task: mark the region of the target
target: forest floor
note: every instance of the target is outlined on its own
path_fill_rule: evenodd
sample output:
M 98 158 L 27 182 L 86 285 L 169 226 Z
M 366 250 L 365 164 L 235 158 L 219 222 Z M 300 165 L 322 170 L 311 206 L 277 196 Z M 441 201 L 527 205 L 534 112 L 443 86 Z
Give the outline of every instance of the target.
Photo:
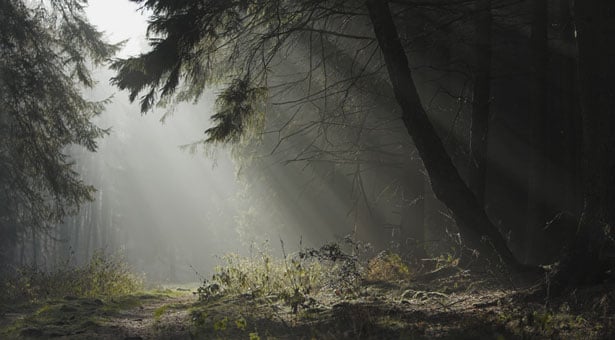
M 593 286 L 575 290 L 563 297 L 531 302 L 524 293 L 529 286 L 475 274 L 454 267 L 407 280 L 382 282 L 365 282 L 354 292 L 323 291 L 300 304 L 296 311 L 277 296 L 254 297 L 250 294 L 220 294 L 200 302 L 197 293 L 183 288 L 164 289 L 109 299 L 67 297 L 23 305 L 0 306 L 0 338 L 117 339 L 287 339 L 498 339 L 615 339 L 615 285 Z

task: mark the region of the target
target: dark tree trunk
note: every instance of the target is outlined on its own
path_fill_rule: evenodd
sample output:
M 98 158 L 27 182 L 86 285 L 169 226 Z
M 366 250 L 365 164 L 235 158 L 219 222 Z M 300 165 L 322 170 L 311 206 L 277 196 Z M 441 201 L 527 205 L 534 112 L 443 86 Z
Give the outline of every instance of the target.
M 615 106 L 615 91 L 612 83 L 615 78 L 615 67 L 613 63 L 615 56 L 615 2 L 608 0 L 597 1 L 577 1 L 574 10 L 574 19 L 577 33 L 579 86 L 580 101 L 583 124 L 584 206 L 577 232 L 568 255 L 563 261 L 559 279 L 569 286 L 600 281 L 608 263 L 603 253 L 607 240 L 604 229 L 608 225 L 615 225 L 613 206 L 615 202 L 613 198 L 615 185 L 615 116 L 612 111 Z
M 492 60 L 491 41 L 492 31 L 491 0 L 477 0 L 475 26 L 476 31 L 475 62 L 475 77 L 473 91 L 472 116 L 471 129 L 471 164 L 469 180 L 470 187 L 473 191 L 479 203 L 484 206 L 485 204 L 485 196 L 488 148 L 488 136 L 490 115 L 491 69 Z
M 561 89 L 559 95 L 560 105 L 562 109 L 564 122 L 565 146 L 564 154 L 565 164 L 568 175 L 568 187 L 566 201 L 566 208 L 572 217 L 578 218 L 583 207 L 582 190 L 582 166 L 581 162 L 582 144 L 582 132 L 581 134 L 582 122 L 578 102 L 578 95 L 576 89 L 576 60 L 572 57 L 564 56 L 560 69 L 562 75 L 560 78 Z M 564 46 L 569 44 L 574 45 L 574 26 L 572 20 L 569 0 L 560 0 L 559 13 L 559 25 L 561 32 L 560 38 Z
M 431 184 L 435 194 L 452 212 L 458 224 L 460 232 L 464 241 L 467 245 L 480 251 L 484 258 L 495 259 L 500 258 L 503 262 L 512 267 L 519 267 L 519 263 L 509 249 L 504 239 L 497 229 L 490 221 L 485 212 L 468 186 L 464 183 L 425 112 L 413 80 L 407 57 L 400 41 L 387 1 L 373 0 L 366 1 L 371 22 L 385 61 L 396 99 L 402 110 L 402 119 L 409 134 L 412 138 L 431 180 Z
M 546 132 L 547 94 L 548 46 L 547 26 L 548 16 L 548 2 L 544 0 L 535 0 L 531 2 L 532 20 L 531 25 L 530 48 L 531 58 L 529 87 L 530 95 L 530 134 L 529 138 L 530 158 L 528 181 L 528 211 L 525 238 L 525 261 L 530 262 L 535 256 L 536 244 L 544 240 L 538 240 L 546 222 L 545 199 L 547 195 L 545 186 L 546 164 Z

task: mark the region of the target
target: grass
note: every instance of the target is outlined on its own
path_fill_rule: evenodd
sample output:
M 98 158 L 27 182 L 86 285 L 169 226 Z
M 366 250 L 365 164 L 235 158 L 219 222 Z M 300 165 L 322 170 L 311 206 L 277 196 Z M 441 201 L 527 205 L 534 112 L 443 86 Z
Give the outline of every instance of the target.
M 124 338 L 135 336 L 146 338 L 247 339 L 484 339 L 550 338 L 581 339 L 613 338 L 615 331 L 615 292 L 612 286 L 580 288 L 571 296 L 550 299 L 548 303 L 527 301 L 518 297 L 520 286 L 509 286 L 506 280 L 457 268 L 455 260 L 447 260 L 449 271 L 436 266 L 436 270 L 426 272 L 406 264 L 396 253 L 384 252 L 370 259 L 360 260 L 358 256 L 346 254 L 339 246 L 327 245 L 319 249 L 309 249 L 277 259 L 264 251 L 249 257 L 228 255 L 213 276 L 193 294 L 182 289 L 135 290 L 127 294 L 90 295 L 37 298 L 7 311 L 7 318 L 0 318 L 0 338 L 59 337 L 74 339 L 89 338 Z
M 518 285 L 489 273 L 474 273 L 457 267 L 459 261 L 451 256 L 434 259 L 436 266 L 432 270 L 410 267 L 397 253 L 383 252 L 370 259 L 360 261 L 358 257 L 342 253 L 339 247 L 326 246 L 318 250 L 305 251 L 276 260 L 263 253 L 256 257 L 240 257 L 233 255 L 200 290 L 201 300 L 191 308 L 192 333 L 204 338 L 237 339 L 261 338 L 367 339 L 506 339 L 528 338 L 595 339 L 613 337 L 615 322 L 610 322 L 615 310 L 608 302 L 615 299 L 612 287 L 604 287 L 598 292 L 589 293 L 583 301 L 594 301 L 593 304 L 580 304 L 572 308 L 569 296 L 551 300 L 548 306 L 541 302 L 528 302 L 519 297 L 523 284 Z
M 124 338 L 132 325 L 130 323 L 139 325 L 150 318 L 154 319 L 151 325 L 153 331 L 169 311 L 186 310 L 189 306 L 177 300 L 193 295 L 184 292 L 181 296 L 173 292 L 168 294 L 163 291 L 138 291 L 130 294 L 114 296 L 102 299 L 90 297 L 77 297 L 53 298 L 42 301 L 31 303 L 28 310 L 22 309 L 18 316 L 0 325 L 0 339 L 9 339 L 37 337 L 43 338 L 59 337 L 79 339 L 99 337 L 103 334 L 107 334 L 107 338 Z M 129 323 L 120 328 L 118 322 Z
M 93 331 L 100 327 L 105 317 L 121 310 L 138 306 L 140 302 L 136 294 L 143 290 L 143 279 L 134 274 L 120 256 L 96 252 L 85 266 L 77 267 L 62 267 L 54 271 L 44 271 L 31 267 L 22 267 L 2 277 L 0 284 L 0 315 L 21 315 L 21 317 L 9 318 L 0 324 L 0 338 L 33 337 L 50 337 L 82 334 L 89 331 Z
M 27 266 L 19 268 L 12 273 L 6 273 L 0 284 L 0 301 L 4 303 L 35 302 L 53 298 L 59 298 L 67 296 L 76 297 L 112 297 L 130 294 L 143 289 L 143 279 L 139 276 L 134 274 L 120 255 L 108 255 L 102 252 L 96 252 L 91 258 L 86 265 L 79 267 L 62 266 L 55 271 L 43 271 L 39 269 Z

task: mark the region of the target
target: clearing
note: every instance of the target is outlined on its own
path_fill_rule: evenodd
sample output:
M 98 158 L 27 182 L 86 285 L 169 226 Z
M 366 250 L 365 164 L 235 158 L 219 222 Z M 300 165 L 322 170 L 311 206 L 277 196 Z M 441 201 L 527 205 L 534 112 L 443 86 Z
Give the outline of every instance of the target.
M 1 306 L 0 338 L 117 339 L 398 339 L 553 339 L 591 339 L 614 338 L 613 316 L 615 292 L 613 285 L 594 286 L 573 291 L 564 298 L 536 301 L 529 301 L 522 292 L 527 288 L 485 276 L 479 276 L 453 266 L 407 280 L 379 282 L 363 282 L 355 291 L 341 291 L 337 289 L 322 289 L 315 296 L 304 297 L 294 303 L 275 295 L 261 296 L 254 294 L 216 294 L 201 299 L 194 289 L 179 288 L 159 290 L 107 299 L 65 297 L 21 306 Z

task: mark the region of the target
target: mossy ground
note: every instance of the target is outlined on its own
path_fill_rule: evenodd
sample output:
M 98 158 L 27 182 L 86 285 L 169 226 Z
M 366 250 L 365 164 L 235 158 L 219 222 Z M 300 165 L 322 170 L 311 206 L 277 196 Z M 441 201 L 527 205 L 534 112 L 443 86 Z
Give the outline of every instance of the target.
M 299 310 L 297 314 L 275 298 L 254 298 L 247 294 L 221 297 L 195 304 L 191 312 L 196 332 L 201 338 L 244 339 L 431 339 L 592 339 L 613 338 L 615 330 L 605 315 L 613 315 L 613 307 L 604 305 L 602 310 L 598 312 L 597 306 L 614 297 L 612 287 L 605 286 L 580 289 L 576 294 L 584 296 L 583 301 L 571 302 L 569 297 L 537 302 L 524 301 L 521 288 L 513 289 L 507 284 L 488 278 L 475 276 L 466 271 L 456 270 L 455 274 L 427 282 L 416 280 L 403 280 L 392 282 L 365 282 L 356 293 L 343 296 L 335 294 L 316 296 L 317 303 Z
M 108 299 L 66 297 L 28 305 L 4 306 L 1 311 L 0 338 L 121 339 L 368 339 L 572 339 L 593 339 L 612 338 L 615 334 L 615 287 L 607 285 L 579 289 L 564 297 L 543 301 L 524 301 L 521 286 L 512 288 L 510 283 L 456 269 L 443 276 L 424 280 L 420 277 L 394 281 L 365 281 L 356 291 L 343 293 L 323 290 L 295 313 L 284 300 L 276 296 L 255 296 L 251 294 L 223 294 L 200 302 L 192 292 L 172 290 L 149 291 Z
M 17 306 L 4 306 L 0 311 L 3 320 L 0 324 L 0 338 L 45 338 L 78 339 L 167 338 L 177 335 L 181 336 L 186 329 L 185 321 L 188 310 L 194 299 L 192 293 L 166 290 L 143 292 L 105 299 L 91 298 L 80 298 L 68 296 L 60 299 L 50 299 L 39 303 Z

